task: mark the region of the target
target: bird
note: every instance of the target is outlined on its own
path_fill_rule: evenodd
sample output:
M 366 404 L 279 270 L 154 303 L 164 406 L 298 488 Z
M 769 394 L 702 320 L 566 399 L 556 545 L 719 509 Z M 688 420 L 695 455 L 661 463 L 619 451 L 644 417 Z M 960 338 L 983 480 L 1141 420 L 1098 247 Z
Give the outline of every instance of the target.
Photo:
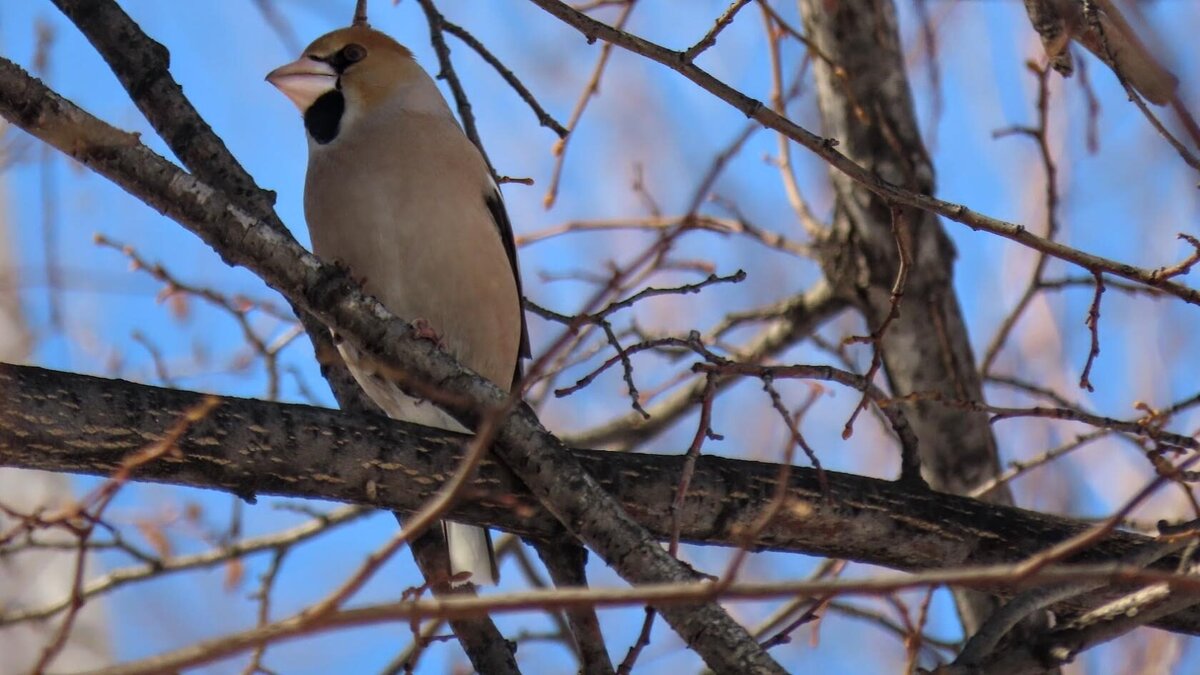
M 417 63 L 411 51 L 387 35 L 357 21 L 353 26 L 332 31 L 311 43 L 297 60 L 271 71 L 266 78 L 300 110 L 307 136 L 308 159 L 303 202 L 314 254 L 342 266 L 391 312 L 412 322 L 421 336 L 431 339 L 468 368 L 507 391 L 521 378 L 521 360 L 530 356 L 529 337 L 522 304 L 522 288 L 512 230 L 499 187 L 482 153 L 464 132 L 432 77 Z M 431 402 L 404 393 L 386 369 L 378 367 L 335 333 L 333 343 L 363 391 L 391 418 L 464 433 L 469 430 Z M 476 526 L 446 521 L 442 522 L 454 584 L 495 585 L 499 576 L 489 531 Z
M 1025 0 L 1026 9 L 1032 25 L 1041 38 L 1043 46 L 1052 67 L 1066 78 L 1073 73 L 1074 66 L 1069 47 L 1070 40 L 1075 40 L 1116 71 L 1147 100 L 1158 105 L 1165 105 L 1174 98 L 1179 84 L 1178 79 L 1156 59 L 1154 53 L 1138 37 L 1137 33 L 1124 17 L 1114 0 L 1094 0 L 1096 25 L 1086 16 L 1083 0 Z

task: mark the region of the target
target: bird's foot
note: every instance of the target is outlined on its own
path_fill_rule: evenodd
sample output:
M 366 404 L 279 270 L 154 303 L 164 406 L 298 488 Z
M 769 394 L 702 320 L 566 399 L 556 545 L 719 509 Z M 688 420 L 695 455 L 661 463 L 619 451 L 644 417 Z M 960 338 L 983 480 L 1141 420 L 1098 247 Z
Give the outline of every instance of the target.
M 445 344 L 443 338 L 432 326 L 429 321 L 423 318 L 417 318 L 412 323 L 415 330 L 417 338 L 427 340 L 431 342 L 440 349 L 445 349 Z
M 357 276 L 347 262 L 339 258 L 335 258 L 330 263 L 340 272 L 346 274 L 349 278 L 360 286 L 365 288 L 369 278 L 365 276 Z

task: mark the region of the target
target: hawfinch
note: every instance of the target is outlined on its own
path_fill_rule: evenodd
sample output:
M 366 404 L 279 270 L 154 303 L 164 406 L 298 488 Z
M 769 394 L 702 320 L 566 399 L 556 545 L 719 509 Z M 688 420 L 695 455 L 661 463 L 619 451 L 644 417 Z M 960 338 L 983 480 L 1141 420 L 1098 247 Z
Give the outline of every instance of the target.
M 314 252 L 326 261 L 337 261 L 392 313 L 411 321 L 468 368 L 508 390 L 520 376 L 520 358 L 530 355 L 514 241 L 501 195 L 480 152 L 465 135 L 431 77 L 415 61 L 410 51 L 389 37 L 362 24 L 329 33 L 313 42 L 298 60 L 272 71 L 266 78 L 300 109 L 308 137 L 309 157 L 304 197 L 305 213 Z M 406 395 L 355 349 L 335 336 L 339 351 L 361 388 L 392 418 L 460 432 L 468 430 L 432 403 Z M 444 521 L 452 576 L 470 573 L 469 582 L 479 585 L 496 584 L 498 573 L 488 530 Z
M 1071 40 L 1076 40 L 1105 63 L 1119 71 L 1126 81 L 1147 100 L 1158 105 L 1166 105 L 1174 97 L 1179 85 L 1178 79 L 1156 59 L 1152 51 L 1139 39 L 1135 30 L 1124 17 L 1114 0 L 1093 0 L 1099 31 L 1085 14 L 1083 0 L 1025 0 L 1027 12 L 1033 26 L 1040 36 L 1051 65 L 1064 76 L 1070 76 L 1074 69 L 1069 47 Z

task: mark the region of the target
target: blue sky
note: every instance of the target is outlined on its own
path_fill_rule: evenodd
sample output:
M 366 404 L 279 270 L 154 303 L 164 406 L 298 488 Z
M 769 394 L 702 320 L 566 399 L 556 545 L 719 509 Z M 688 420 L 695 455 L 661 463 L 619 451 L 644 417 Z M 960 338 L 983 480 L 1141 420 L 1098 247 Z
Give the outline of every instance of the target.
M 154 300 L 160 286 L 114 251 L 93 245 L 95 232 L 129 244 L 185 281 L 286 304 L 243 269 L 230 269 L 193 236 L 88 171 L 54 156 L 48 170 L 57 189 L 58 255 L 63 271 L 63 326 L 52 326 L 41 229 L 46 166 L 26 160 L 2 174 L 20 269 L 22 304 L 37 341 L 34 364 L 159 383 L 138 331 L 158 347 L 182 388 L 261 397 L 266 389 L 262 368 L 237 368 L 241 334 L 228 316 L 194 301 L 183 318 Z M 452 39 L 456 67 L 471 97 L 483 141 L 500 174 L 533 177 L 535 186 L 506 185 L 507 206 L 518 235 L 572 220 L 646 215 L 643 200 L 630 189 L 637 166 L 664 213 L 681 213 L 710 160 L 745 125 L 745 117 L 666 69 L 620 50 L 569 148 L 559 201 L 549 212 L 541 204 L 553 165 L 552 136 L 482 61 Z M 899 2 L 918 110 L 935 161 L 939 196 L 1041 231 L 1043 181 L 1035 145 L 1024 137 L 992 138 L 995 129 L 1034 122 L 1034 83 L 1022 63 L 1040 54 L 1018 1 L 955 3 L 935 0 L 928 5 L 938 27 L 943 111 L 937 116 L 909 1 Z M 1086 103 L 1077 80 L 1053 79 L 1052 144 L 1061 166 L 1063 240 L 1084 250 L 1148 267 L 1172 263 L 1188 253 L 1174 234 L 1197 231 L 1196 179 L 1128 102 L 1111 74 L 1090 58 L 1087 65 L 1101 105 L 1099 153 L 1086 152 Z M 262 80 L 268 70 L 295 57 L 247 0 L 189 3 L 128 0 L 122 4 L 147 33 L 171 49 L 173 73 L 195 105 L 264 188 L 276 191 L 278 213 L 303 243 L 307 241 L 300 204 L 306 152 L 300 119 L 291 104 Z M 1093 395 L 1074 386 L 1089 348 L 1084 321 L 1092 292 L 1081 287 L 1037 301 L 998 363 L 1001 371 L 1035 379 L 1104 414 L 1133 418 L 1135 400 L 1161 406 L 1194 392 L 1198 320 L 1191 306 L 1106 293 Z M 220 571 L 168 578 L 111 596 L 112 636 L 120 659 L 136 658 L 254 624 L 254 603 L 247 598 L 267 560 L 251 559 L 243 586 L 226 592 Z M 472 31 L 511 67 L 559 120 L 566 120 L 599 50 L 527 2 L 464 0 L 442 5 L 447 17 Z M 675 257 L 710 260 L 718 273 L 750 272 L 746 283 L 638 308 L 631 316 L 650 330 L 703 329 L 731 309 L 749 308 L 791 295 L 819 278 L 815 263 L 775 253 L 747 240 L 695 233 L 684 240 Z M 36 21 L 52 26 L 55 38 L 47 82 L 83 107 L 167 153 L 100 58 L 48 2 L 0 0 L 0 53 L 29 67 Z M 1135 451 L 1107 442 L 1016 485 L 1023 506 L 1090 516 L 1106 514 L 1149 473 Z M 1033 255 L 1009 242 L 947 222 L 959 254 L 956 283 L 977 353 L 981 352 L 1029 278 Z M 608 232 L 559 238 L 521 250 L 526 292 L 538 304 L 571 313 L 590 292 L 586 284 L 544 278 L 635 256 L 648 239 L 640 233 Z M 396 525 L 382 513 L 332 533 L 287 559 L 278 592 L 274 616 L 286 616 L 337 583 L 340 574 L 385 540 Z M 383 626 L 285 644 L 270 650 L 267 664 L 282 673 L 375 672 L 407 642 L 407 626 Z M 759 131 L 715 187 L 755 224 L 803 240 L 769 157 L 777 154 L 775 137 Z M 860 648 L 869 627 L 835 615 L 822 624 L 818 649 L 805 631 L 774 653 L 790 669 L 818 668 L 824 672 L 874 672 L 903 654 L 898 642 L 871 634 L 878 651 Z M 841 421 L 858 398 L 842 389 L 825 394 L 803 428 L 827 467 L 890 477 L 897 463 L 878 430 L 864 422 L 850 442 L 839 439 Z M 713 425 L 727 440 L 705 446 L 705 452 L 765 459 L 777 457 L 784 433 L 756 383 L 747 382 L 719 401 Z M 751 6 L 698 62 L 716 76 L 761 99 L 770 90 L 761 18 Z M 728 3 L 722 0 L 642 0 L 629 28 L 660 43 L 681 49 L 699 38 Z M 189 502 L 201 506 L 208 527 L 224 526 L 231 497 L 152 485 L 125 489 L 111 515 L 120 522 L 169 517 Z M 582 394 L 548 403 L 541 413 L 554 429 L 577 430 L 628 409 L 619 372 L 609 372 Z M 1192 3 L 1158 2 L 1147 11 L 1158 39 L 1195 107 L 1191 30 L 1200 18 Z M 437 70 L 419 5 L 376 1 L 371 22 L 412 48 L 426 69 Z M 351 1 L 277 0 L 302 44 L 347 22 Z M 1079 431 L 1060 423 L 1006 422 L 996 427 L 1005 459 L 1035 455 Z M 641 664 L 646 672 L 699 666 L 661 623 Z M 795 147 L 797 173 L 819 216 L 827 218 L 832 200 L 821 162 Z M 358 597 L 364 601 L 395 597 L 416 574 L 404 552 Z M 756 555 L 746 574 L 776 579 L 804 574 L 817 562 L 800 556 Z M 641 609 L 606 611 L 603 618 L 615 658 L 621 658 L 640 625 Z M 273 531 L 303 519 L 264 500 L 246 511 L 246 535 Z M 282 353 L 324 405 L 333 405 L 305 340 Z M 562 649 L 534 642 L 521 645 L 520 658 L 548 672 L 572 672 Z M 644 449 L 679 453 L 690 439 L 696 421 L 691 417 Z M 463 659 L 454 646 L 434 645 L 422 672 L 440 672 Z M 789 112 L 808 129 L 820 128 L 810 86 Z M 650 359 L 636 371 L 644 391 L 664 382 L 672 370 Z M 721 569 L 726 551 L 693 548 L 688 559 L 706 569 Z M 940 595 L 930 632 L 951 637 L 957 629 Z M 175 525 L 172 540 L 180 552 L 204 548 L 196 532 Z M 555 337 L 557 328 L 530 317 L 535 350 Z M 538 616 L 502 617 L 504 630 L 547 627 Z M 1142 515 L 1151 519 L 1179 512 L 1177 500 L 1164 496 Z M 783 361 L 827 362 L 827 354 L 799 345 Z M 747 621 L 770 614 L 767 604 L 743 604 L 735 609 Z M 1105 648 L 1084 657 L 1089 673 L 1119 652 Z M 862 327 L 845 317 L 822 333 L 832 338 Z M 240 672 L 245 657 L 206 667 L 204 673 Z M 261 316 L 255 326 L 268 338 L 283 332 L 279 323 Z M 592 578 L 600 585 L 620 582 L 594 559 Z M 296 379 L 287 376 L 281 399 L 303 401 Z M 996 389 L 988 393 L 997 404 L 1028 402 Z M 808 391 L 803 383 L 783 387 L 795 402 Z M 520 588 L 520 574 L 509 566 L 505 589 Z M 793 64 L 804 52 L 790 42 L 783 53 Z M 797 26 L 793 3 L 774 3 Z M 1180 431 L 1197 427 L 1194 415 L 1180 420 Z M 1050 276 L 1079 272 L 1055 263 Z M 662 280 L 695 280 L 680 273 Z

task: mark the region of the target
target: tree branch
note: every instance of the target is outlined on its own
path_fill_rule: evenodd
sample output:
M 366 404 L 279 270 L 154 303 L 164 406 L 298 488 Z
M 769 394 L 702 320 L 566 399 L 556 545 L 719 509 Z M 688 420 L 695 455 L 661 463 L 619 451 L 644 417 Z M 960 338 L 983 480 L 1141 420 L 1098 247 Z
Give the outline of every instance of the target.
M 179 440 L 182 459 L 166 458 L 141 468 L 135 479 L 223 490 L 246 497 L 267 494 L 350 502 L 403 512 L 417 511 L 438 489 L 434 477 L 454 471 L 464 450 L 462 435 L 363 414 L 229 397 Z M 827 471 L 828 493 L 823 493 L 815 470 L 794 466 L 786 491 L 786 509 L 759 531 L 751 547 L 854 560 L 905 571 L 1006 564 L 1026 559 L 1090 528 L 1091 524 L 909 487 L 897 483 Z M 196 403 L 203 394 L 0 363 L 0 465 L 109 476 L 127 454 L 159 439 L 180 413 Z M 704 456 L 697 459 L 687 498 L 678 515 L 681 542 L 736 547 L 746 545 L 745 535 L 776 496 L 780 471 L 777 465 Z M 574 450 L 567 453 L 593 475 L 600 486 L 659 541 L 670 540 L 675 517 L 671 508 L 684 457 Z M 468 489 L 472 497 L 451 510 L 454 520 L 506 530 L 525 537 L 546 538 L 561 533 L 561 526 L 513 473 L 494 460 L 484 460 Z M 1136 551 L 1156 544 L 1153 538 L 1117 531 L 1067 561 L 1073 564 L 1125 560 Z M 1055 606 L 1060 617 L 1077 616 L 1122 595 L 1121 587 L 1108 587 Z M 1200 634 L 1200 610 L 1187 609 L 1153 623 L 1167 630 Z M 1014 589 L 1000 584 L 973 588 L 1012 596 Z M 1175 569 L 1179 556 L 1167 556 L 1154 569 Z
M 962 205 L 941 200 L 887 181 L 836 150 L 837 140 L 818 136 L 686 60 L 683 52 L 672 50 L 600 22 L 559 0 L 529 0 L 534 4 L 577 30 L 589 41 L 602 40 L 655 61 L 679 73 L 716 97 L 753 119 L 808 149 L 835 169 L 885 200 L 937 214 L 974 229 L 992 233 L 1093 272 L 1100 271 L 1154 288 L 1195 305 L 1200 305 L 1200 290 L 1157 277 L 1152 270 L 1090 254 L 1034 234 L 1022 225 L 1011 223 L 976 212 Z
M 169 71 L 169 51 L 151 38 L 112 0 L 54 0 L 56 5 L 79 29 L 108 64 L 137 107 L 188 170 L 284 237 L 292 236 L 273 210 L 275 194 L 260 188 L 190 102 Z M 470 625 L 456 621 L 452 627 L 476 669 L 500 673 L 518 673 L 513 657 L 496 658 L 505 642 L 491 621 L 484 619 Z M 343 408 L 354 410 L 375 410 L 374 405 L 362 393 L 339 358 L 323 359 L 322 371 Z M 304 326 L 316 354 L 335 354 L 328 329 L 315 317 L 292 302 L 292 308 Z M 419 567 L 427 580 L 434 579 L 444 567 L 430 567 L 436 554 L 433 543 L 419 539 L 414 542 L 413 551 Z
M 881 367 L 895 396 L 932 391 L 950 397 L 981 401 L 984 397 L 964 317 L 953 286 L 955 249 L 934 214 L 891 202 L 847 174 L 831 167 L 829 173 L 837 195 L 832 227 L 820 256 L 821 268 L 836 292 L 852 301 L 866 319 L 873 354 L 867 380 Z M 842 155 L 857 166 L 870 166 L 875 177 L 928 197 L 936 191 L 935 170 L 920 133 L 892 0 L 846 0 L 831 8 L 816 0 L 799 0 L 806 36 L 825 58 L 815 60 L 813 66 L 824 133 L 837 140 Z M 1000 473 L 997 445 L 986 416 L 925 402 L 899 404 L 920 443 L 921 472 L 935 489 L 964 494 Z M 960 590 L 954 594 L 966 633 L 973 633 L 995 607 L 987 597 Z M 988 495 L 990 502 L 1013 503 L 1007 486 Z
M 409 385 L 423 384 L 445 394 L 438 401 L 462 422 L 473 427 L 487 410 L 508 405 L 508 394 L 458 364 L 450 356 L 417 335 L 410 323 L 394 317 L 341 269 L 321 262 L 288 236 L 269 227 L 210 186 L 185 173 L 141 144 L 136 137 L 118 130 L 80 110 L 8 61 L 0 58 L 0 115 L 94 170 L 198 235 L 230 264 L 245 266 L 304 310 L 312 313 L 393 374 L 405 374 Z M 514 409 L 498 433 L 499 445 L 493 449 L 572 534 L 585 543 L 631 584 L 684 582 L 694 578 L 694 572 L 666 553 L 604 490 L 539 422 L 531 409 L 522 405 Z M 696 652 L 717 671 L 783 673 L 781 667 L 716 602 L 662 608 L 662 614 L 690 648 Z

